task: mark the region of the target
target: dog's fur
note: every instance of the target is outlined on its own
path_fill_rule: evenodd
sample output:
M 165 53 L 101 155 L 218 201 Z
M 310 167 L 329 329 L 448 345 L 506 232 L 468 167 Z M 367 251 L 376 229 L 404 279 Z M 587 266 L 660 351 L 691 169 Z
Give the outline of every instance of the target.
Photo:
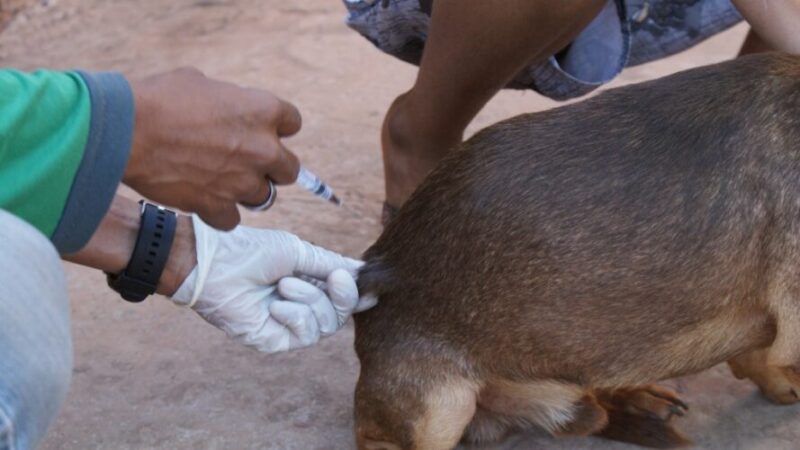
M 771 54 L 744 58 L 606 92 L 587 101 L 536 114 L 521 115 L 482 130 L 438 166 L 366 253 L 359 279 L 361 291 L 379 296 L 379 306 L 356 316 L 356 349 L 362 365 L 355 400 L 357 442 L 361 449 L 448 449 L 462 440 L 485 441 L 501 439 L 509 430 L 538 426 L 558 436 L 595 434 L 659 448 L 688 444 L 669 420 L 686 409 L 673 393 L 647 383 L 700 371 L 727 360 L 737 376 L 753 379 L 770 399 L 784 403 L 796 402 L 800 386 L 800 260 L 800 57 Z

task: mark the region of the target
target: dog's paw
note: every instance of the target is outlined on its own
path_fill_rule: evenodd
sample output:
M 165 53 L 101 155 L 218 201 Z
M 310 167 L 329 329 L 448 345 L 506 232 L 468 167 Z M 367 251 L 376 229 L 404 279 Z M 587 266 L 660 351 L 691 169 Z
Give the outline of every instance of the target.
M 601 403 L 609 404 L 614 408 L 630 414 L 659 420 L 668 421 L 675 417 L 682 417 L 689 408 L 674 392 L 656 385 L 649 385 L 616 389 L 598 397 Z
M 657 420 L 668 421 L 677 416 L 684 416 L 689 407 L 675 393 L 665 388 L 655 385 L 642 386 L 604 391 L 598 394 L 598 399 L 607 408 L 618 410 L 628 414 Z
M 797 403 L 800 399 L 800 375 L 795 367 L 785 367 L 781 368 L 771 368 L 765 372 L 755 381 L 763 395 L 772 402 L 783 405 L 788 405 Z
M 673 448 L 691 445 L 691 441 L 673 426 L 671 420 L 675 417 L 683 416 L 689 408 L 673 391 L 654 385 L 648 385 L 611 390 L 601 390 L 596 393 L 598 399 L 607 412 L 609 421 L 607 426 L 597 434 L 608 439 L 632 443 L 643 446 L 658 448 Z
M 762 394 L 772 402 L 785 405 L 797 403 L 800 399 L 800 373 L 797 366 L 773 366 L 768 364 L 768 349 L 761 349 L 744 354 L 739 355 L 728 362 L 732 372 L 738 379 L 749 379 L 758 386 Z

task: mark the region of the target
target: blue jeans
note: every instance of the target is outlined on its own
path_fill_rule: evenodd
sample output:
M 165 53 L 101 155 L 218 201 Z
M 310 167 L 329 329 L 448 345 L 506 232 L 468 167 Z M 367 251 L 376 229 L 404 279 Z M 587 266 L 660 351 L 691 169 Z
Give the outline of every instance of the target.
M 532 89 L 555 100 L 564 100 L 584 95 L 613 79 L 625 68 L 662 58 L 684 50 L 740 22 L 742 18 L 730 0 L 608 0 L 606 6 L 576 38 L 568 48 L 540 63 L 529 66 L 516 75 L 507 88 Z M 420 62 L 430 23 L 430 17 L 418 0 L 343 0 L 348 10 L 347 24 L 383 51 L 413 64 Z
M 70 330 L 70 312 L 62 265 L 56 250 L 45 236 L 25 222 L 0 209 L 0 450 L 17 450 L 35 448 L 44 436 L 48 427 L 54 420 L 67 393 L 72 369 L 72 350 Z

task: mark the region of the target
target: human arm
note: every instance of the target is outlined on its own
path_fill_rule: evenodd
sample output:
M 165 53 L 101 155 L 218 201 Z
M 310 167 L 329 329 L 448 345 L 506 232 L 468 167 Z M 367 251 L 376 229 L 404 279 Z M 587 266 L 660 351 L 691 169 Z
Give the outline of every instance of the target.
M 115 73 L 97 73 L 40 71 L 27 73 L 11 70 L 0 70 L 0 207 L 27 221 L 49 238 L 60 252 L 72 252 L 84 245 L 104 215 L 127 163 L 128 148 L 133 128 L 133 101 L 125 78 Z
M 126 268 L 133 252 L 140 225 L 140 204 L 122 195 L 115 195 L 108 212 L 87 244 L 80 250 L 74 253 L 62 255 L 64 260 L 101 270 L 108 273 L 120 273 Z M 176 231 L 171 250 L 158 285 L 156 292 L 168 296 L 174 293 L 196 264 L 194 232 L 190 216 L 180 215 L 177 219 Z
M 376 303 L 371 299 L 359 300 L 354 278 L 359 262 L 310 244 L 287 232 L 243 227 L 239 227 L 230 232 L 220 232 L 206 225 L 196 217 L 179 216 L 173 244 L 157 289 L 158 293 L 171 297 L 175 303 L 190 307 L 206 320 L 239 342 L 265 352 L 283 351 L 312 345 L 322 337 L 332 334 L 342 327 L 352 312 L 366 309 Z M 117 196 L 93 237 L 83 249 L 76 253 L 64 256 L 66 260 L 117 274 L 126 267 L 133 251 L 140 223 L 140 206 L 124 196 Z M 312 284 L 294 276 L 302 276 L 316 281 Z
M 106 213 L 121 180 L 153 201 L 200 214 L 209 224 L 230 230 L 239 222 L 237 203 L 260 204 L 268 195 L 267 178 L 277 183 L 293 182 L 299 166 L 296 157 L 282 144 L 281 138 L 297 132 L 300 126 L 300 116 L 295 107 L 264 90 L 242 88 L 231 84 L 209 79 L 193 68 L 180 70 L 129 82 L 122 74 L 42 71 L 31 73 L 0 69 L 0 207 L 26 220 L 51 239 L 61 254 L 73 253 L 85 245 Z
M 208 79 L 196 70 L 184 69 L 129 84 L 120 74 L 108 74 L 115 89 L 93 91 L 94 78 L 77 73 L 46 72 L 40 75 L 0 70 L 0 94 L 5 101 L 0 110 L 0 206 L 35 225 L 54 242 L 65 259 L 116 274 L 128 264 L 139 228 L 139 206 L 130 200 L 114 196 L 120 180 L 158 202 L 197 212 L 219 228 L 232 228 L 239 220 L 236 203 L 258 203 L 267 195 L 266 177 L 278 183 L 294 180 L 299 163 L 279 139 L 298 131 L 301 122 L 295 107 L 262 90 L 247 89 Z M 156 291 L 183 299 L 205 319 L 242 342 L 265 351 L 279 351 L 308 345 L 341 327 L 359 300 L 353 277 L 358 263 L 309 244 L 286 232 L 241 227 L 229 233 L 218 233 L 199 219 L 178 218 L 177 235 Z M 290 276 L 298 274 L 313 277 L 323 289 Z M 204 268 L 204 276 L 191 278 L 195 266 Z M 212 251 L 196 251 L 199 234 L 203 248 Z M 54 204 L 51 195 L 61 199 Z

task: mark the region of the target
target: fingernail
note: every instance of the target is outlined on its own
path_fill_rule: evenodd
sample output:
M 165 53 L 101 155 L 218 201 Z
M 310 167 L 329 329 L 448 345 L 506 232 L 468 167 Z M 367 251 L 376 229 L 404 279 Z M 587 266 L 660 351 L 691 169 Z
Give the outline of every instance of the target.
M 336 330 L 332 326 L 330 319 L 327 315 L 323 315 L 318 319 L 319 327 L 320 331 L 324 334 L 328 334 L 333 332 Z

